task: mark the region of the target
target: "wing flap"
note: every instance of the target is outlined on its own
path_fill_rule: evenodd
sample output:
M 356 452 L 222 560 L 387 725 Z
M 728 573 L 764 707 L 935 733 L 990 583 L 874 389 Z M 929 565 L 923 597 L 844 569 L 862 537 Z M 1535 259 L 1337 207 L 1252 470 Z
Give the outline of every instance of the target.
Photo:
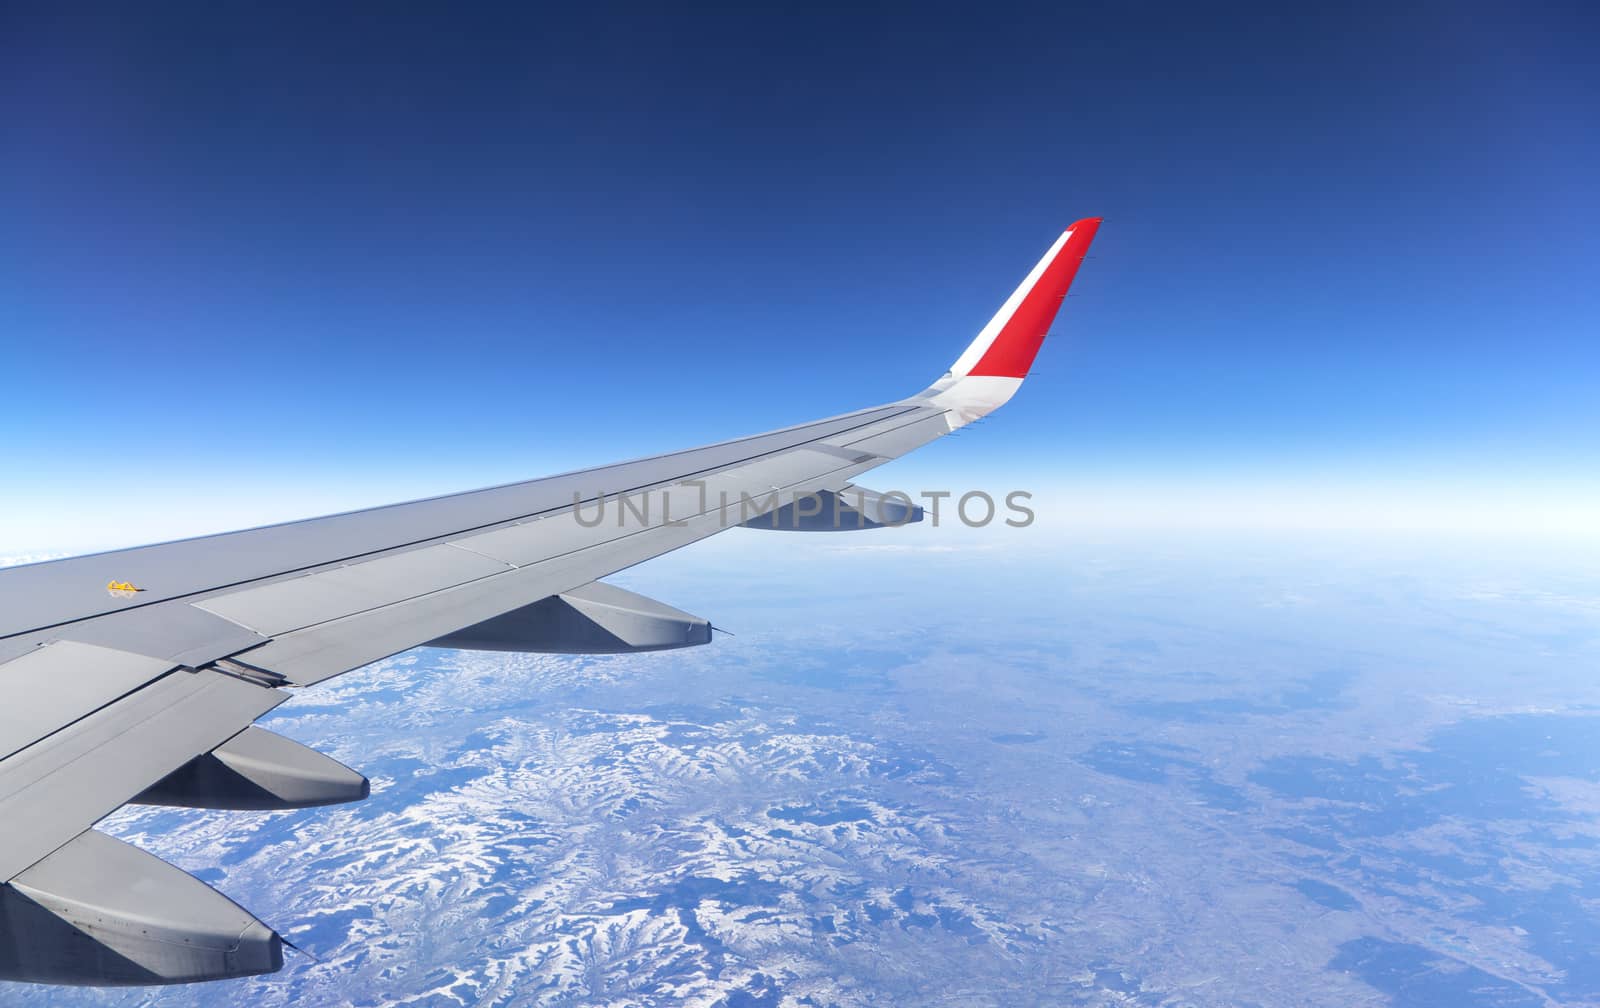
M 172 672 L 0 762 L 0 823 L 28 825 L 0 831 L 0 880 L 7 881 L 200 753 L 208 752 L 290 697 L 286 691 L 265 688 L 209 670 Z
M 246 627 L 268 638 L 297 629 L 507 571 L 510 566 L 478 553 L 445 544 L 413 550 L 208 598 L 193 605 Z
M 690 519 L 685 526 L 662 529 L 606 542 L 582 551 L 419 598 L 350 616 L 291 633 L 237 656 L 238 661 L 278 674 L 295 686 L 309 686 L 553 595 L 565 592 L 632 565 L 711 535 L 720 529 L 714 516 Z
M 263 642 L 264 637 L 226 619 L 194 607 L 179 599 L 106 615 L 61 627 L 33 636 L 33 643 L 40 644 L 57 638 L 165 659 L 169 664 L 197 667 L 217 658 Z
M 308 686 L 549 597 L 572 590 L 630 566 L 681 547 L 790 502 L 796 493 L 840 489 L 880 460 L 852 464 L 826 451 L 797 449 L 774 458 L 742 466 L 706 483 L 703 503 L 699 487 L 672 487 L 687 510 L 668 513 L 655 506 L 649 527 L 617 527 L 613 517 L 605 540 L 522 566 L 516 570 L 290 633 L 237 656 L 238 660 L 284 677 L 293 685 Z M 574 521 L 548 518 L 521 528 L 542 536 L 541 526 L 566 526 L 570 535 L 581 531 Z M 460 543 L 475 550 L 492 548 L 468 538 Z
M 886 460 L 898 457 L 935 440 L 951 431 L 953 427 L 944 414 L 940 412 L 888 430 L 849 440 L 840 440 L 840 445 L 852 450 L 870 453 Z
M 155 658 L 76 642 L 60 641 L 45 645 L 0 666 L 0 759 L 10 756 L 73 723 L 168 672 L 174 664 Z

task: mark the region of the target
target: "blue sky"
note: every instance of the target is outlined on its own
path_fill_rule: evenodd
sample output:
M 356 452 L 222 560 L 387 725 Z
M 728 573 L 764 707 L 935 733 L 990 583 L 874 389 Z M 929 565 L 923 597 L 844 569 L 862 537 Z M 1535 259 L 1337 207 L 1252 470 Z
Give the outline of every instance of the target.
M 1202 497 L 1220 514 L 1266 499 L 1277 516 L 1346 494 L 1378 514 L 1403 497 L 1419 525 L 1446 502 L 1471 500 L 1494 526 L 1530 509 L 1580 529 L 1600 505 L 1600 348 L 1600 77 L 1591 55 L 1600 17 L 1579 7 L 1467 3 L 1290 12 L 1279 7 L 883 7 L 841 15 L 804 8 L 673 16 L 640 7 L 552 13 L 532 5 L 419 14 L 171 5 L 98 16 L 8 12 L 0 74 L 0 436 L 5 446 L 0 552 L 98 548 L 482 485 L 721 439 L 891 399 L 919 389 L 951 361 L 1067 221 L 1094 214 L 1107 221 L 1026 390 L 982 429 L 898 463 L 886 481 L 903 485 L 1029 485 L 1179 520 Z

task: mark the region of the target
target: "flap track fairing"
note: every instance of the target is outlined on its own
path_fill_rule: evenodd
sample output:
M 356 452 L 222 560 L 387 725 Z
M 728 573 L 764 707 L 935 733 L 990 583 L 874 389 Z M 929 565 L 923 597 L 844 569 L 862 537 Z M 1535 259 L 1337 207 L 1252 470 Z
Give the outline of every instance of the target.
M 850 484 L 838 492 L 824 490 L 805 495 L 777 509 L 740 523 L 744 527 L 765 530 L 788 531 L 850 531 L 898 526 L 923 521 L 924 511 L 905 494 L 882 494 Z
M 260 727 L 251 726 L 216 749 L 194 759 L 131 800 L 136 803 L 194 808 L 237 810 L 279 810 L 322 806 L 364 800 L 371 791 L 366 777 L 323 754 Z
M 80 986 L 137 986 L 174 984 L 252 976 L 281 969 L 283 941 L 275 932 L 231 900 L 194 877 L 129 844 L 90 829 L 0 888 L 0 980 Z
M 601 582 L 593 582 L 571 591 L 549 597 L 434 640 L 428 646 L 472 650 L 564 654 L 609 654 L 663 650 L 706 644 L 712 639 L 710 622 L 641 595 Z

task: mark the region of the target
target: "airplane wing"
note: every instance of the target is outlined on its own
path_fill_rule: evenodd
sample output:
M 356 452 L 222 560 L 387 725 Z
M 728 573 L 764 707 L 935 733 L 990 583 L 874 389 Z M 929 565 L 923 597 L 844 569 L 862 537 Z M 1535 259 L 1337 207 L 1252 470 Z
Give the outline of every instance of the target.
M 1021 384 L 1101 221 L 1091 217 L 1067 228 L 948 372 L 924 392 L 895 402 L 719 444 L 506 486 L 267 527 L 0 570 L 0 980 L 100 986 L 181 983 L 273 972 L 282 966 L 282 937 L 196 878 L 91 827 L 128 802 L 225 809 L 286 809 L 358 800 L 368 795 L 368 781 L 353 770 L 252 723 L 303 688 L 417 646 L 570 653 L 643 651 L 707 643 L 708 622 L 598 579 L 736 525 L 777 530 L 851 530 L 902 524 L 922 516 L 910 500 L 861 489 L 856 477 L 989 413 L 1007 401 Z

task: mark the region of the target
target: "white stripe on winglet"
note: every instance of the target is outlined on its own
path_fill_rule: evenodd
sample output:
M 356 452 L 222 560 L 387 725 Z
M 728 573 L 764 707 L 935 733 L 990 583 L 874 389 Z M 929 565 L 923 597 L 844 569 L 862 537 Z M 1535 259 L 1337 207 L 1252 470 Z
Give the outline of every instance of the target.
M 950 374 L 955 377 L 966 376 L 983 356 L 1053 260 L 1074 232 L 1069 229 L 1062 234 L 990 321 L 951 367 Z

